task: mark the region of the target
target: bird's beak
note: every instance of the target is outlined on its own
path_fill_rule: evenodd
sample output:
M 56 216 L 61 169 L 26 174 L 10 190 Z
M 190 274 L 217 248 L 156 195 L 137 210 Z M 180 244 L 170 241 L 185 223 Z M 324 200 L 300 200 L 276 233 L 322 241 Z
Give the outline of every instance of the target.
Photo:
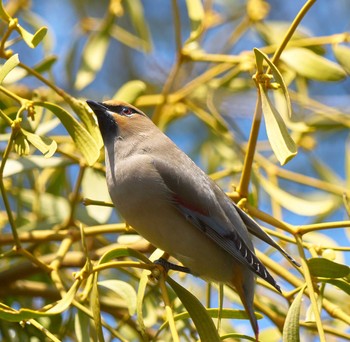
M 94 112 L 97 116 L 102 115 L 100 114 L 105 115 L 108 110 L 103 104 L 103 103 L 90 100 L 88 100 L 86 101 L 89 106 Z

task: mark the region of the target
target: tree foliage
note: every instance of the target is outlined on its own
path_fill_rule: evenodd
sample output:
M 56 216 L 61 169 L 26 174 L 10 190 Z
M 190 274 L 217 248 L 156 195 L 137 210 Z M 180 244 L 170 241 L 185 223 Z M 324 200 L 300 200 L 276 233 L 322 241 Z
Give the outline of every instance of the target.
M 242 338 L 252 341 L 246 314 L 231 304 L 239 302 L 233 292 L 176 272 L 166 276 L 159 265 L 151 263 L 163 255 L 118 218 L 111 207 L 105 182 L 102 139 L 92 113 L 85 103 L 86 97 L 101 100 L 108 87 L 108 96 L 130 102 L 150 113 L 153 121 L 166 132 L 193 130 L 192 152 L 211 176 L 229 191 L 228 195 L 261 223 L 265 230 L 302 263 L 297 270 L 274 251 L 256 242 L 257 254 L 282 285 L 283 295 L 258 279 L 255 304 L 261 321 L 261 340 L 300 341 L 317 335 L 320 341 L 350 338 L 350 269 L 347 265 L 349 246 L 349 187 L 348 132 L 350 125 L 349 114 L 341 104 L 330 105 L 313 96 L 315 87 L 324 92 L 338 92 L 340 82 L 347 83 L 350 66 L 349 32 L 339 32 L 316 36 L 302 29 L 302 25 L 313 12 L 315 0 L 307 0 L 291 22 L 269 20 L 270 5 L 263 0 L 227 1 L 174 0 L 157 5 L 137 0 L 112 0 L 97 3 L 92 1 L 68 3 L 69 10 L 77 14 L 77 27 L 64 29 L 64 35 L 70 44 L 66 55 L 53 55 L 54 28 L 44 26 L 46 18 L 39 16 L 27 1 L 9 1 L 0 5 L 1 32 L 0 53 L 3 62 L 0 72 L 0 132 L 1 141 L 0 188 L 3 202 L 0 210 L 0 299 L 0 339 L 26 341 L 35 336 L 40 340 L 64 341 L 113 340 L 129 341 L 146 340 L 187 340 L 216 341 Z M 241 109 L 233 100 L 238 98 L 249 105 L 254 98 L 257 103 L 250 116 L 239 116 Z M 329 154 L 321 153 L 326 140 L 333 148 Z M 242 127 L 249 121 L 249 140 Z M 162 46 L 173 47 L 162 57 Z

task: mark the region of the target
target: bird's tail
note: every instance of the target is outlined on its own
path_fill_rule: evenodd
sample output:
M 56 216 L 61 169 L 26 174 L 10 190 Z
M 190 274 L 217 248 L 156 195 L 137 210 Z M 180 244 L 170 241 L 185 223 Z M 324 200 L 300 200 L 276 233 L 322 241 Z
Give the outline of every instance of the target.
M 258 323 L 254 311 L 254 304 L 253 306 L 254 298 L 255 276 L 250 270 L 245 269 L 240 265 L 238 270 L 236 265 L 235 269 L 235 273 L 232 282 L 229 286 L 234 288 L 238 294 L 240 298 L 245 310 L 248 315 L 252 328 L 254 332 L 256 341 L 258 341 L 259 331 Z

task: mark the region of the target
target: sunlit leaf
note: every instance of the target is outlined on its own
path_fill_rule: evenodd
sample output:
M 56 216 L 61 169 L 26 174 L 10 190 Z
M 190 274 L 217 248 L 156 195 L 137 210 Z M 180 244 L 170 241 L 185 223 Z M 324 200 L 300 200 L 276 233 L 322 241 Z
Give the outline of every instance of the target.
M 66 94 L 64 97 L 65 100 L 81 120 L 87 130 L 91 135 L 95 141 L 99 150 L 103 147 L 103 142 L 101 134 L 98 125 L 93 112 L 89 106 L 87 105 L 85 101 L 82 101 L 75 98 Z
M 348 74 L 350 74 L 350 49 L 348 46 L 336 44 L 332 46 L 333 52 L 338 62 L 344 69 L 347 73 Z
M 57 143 L 52 139 L 47 137 L 43 137 L 36 134 L 31 133 L 23 129 L 21 131 L 28 141 L 34 146 L 42 153 L 44 154 L 45 158 L 49 158 L 56 152 L 57 148 Z
M 266 62 L 270 68 L 275 82 L 277 82 L 279 86 L 283 93 L 284 104 L 286 108 L 287 114 L 289 118 L 292 116 L 292 112 L 291 103 L 287 87 L 282 76 L 282 75 L 278 69 L 272 62 L 268 57 L 268 56 L 258 49 L 255 48 L 254 51 L 257 61 L 259 60 L 257 59 L 263 58 Z M 259 67 L 258 70 L 259 72 Z
M 91 168 L 89 168 L 85 171 L 82 183 L 82 192 L 84 197 L 95 200 L 100 201 L 111 202 L 107 186 L 106 179 L 105 175 Z M 100 223 L 105 223 L 111 215 L 113 208 L 110 207 L 89 205 L 85 208 L 90 216 Z
M 327 283 L 327 284 L 331 284 L 337 287 L 343 291 L 347 294 L 350 295 L 350 283 L 344 280 L 340 279 L 327 279 L 323 280 L 323 279 L 320 281 Z
M 126 282 L 119 280 L 113 279 L 109 279 L 107 280 L 99 281 L 98 284 L 99 285 L 104 287 L 107 288 L 115 293 L 125 301 L 127 305 L 130 316 L 134 315 L 136 311 L 136 307 L 137 297 L 136 292 L 132 286 Z
M 333 208 L 334 200 L 331 195 L 325 195 L 315 194 L 313 197 L 309 196 L 305 196 L 303 197 L 289 193 L 281 188 L 277 186 L 263 177 L 259 177 L 260 184 L 269 195 L 278 203 L 283 207 L 291 211 L 300 215 L 307 216 L 313 216 L 320 215 L 328 211 Z
M 109 36 L 105 33 L 101 33 L 99 34 L 93 34 L 88 41 L 82 54 L 83 59 L 81 66 L 79 70 L 76 78 L 75 87 L 77 90 L 81 90 L 91 83 L 95 78 L 97 73 L 101 68 L 103 64 L 109 45 Z
M 282 166 L 297 154 L 297 149 L 296 145 L 292 139 L 284 122 L 282 118 L 273 105 L 268 96 L 267 91 L 260 83 L 259 85 L 261 98 L 262 108 L 264 115 L 266 127 L 267 135 L 273 151 Z
M 322 81 L 338 81 L 343 80 L 346 76 L 345 71 L 337 64 L 325 58 L 320 56 L 313 52 L 307 49 L 301 48 L 291 48 L 284 51 L 281 58 L 289 67 L 295 70 L 298 74 L 302 76 L 313 80 Z
M 188 312 L 195 325 L 200 338 L 202 342 L 208 342 L 221 341 L 217 331 L 212 319 L 211 319 L 206 310 L 197 298 L 191 293 L 183 287 L 169 277 L 166 280 L 175 292 Z
M 123 246 L 108 250 L 100 259 L 98 264 L 106 263 L 107 262 L 113 259 L 119 258 L 122 257 L 127 257 L 127 256 L 136 258 L 146 263 L 150 263 L 149 259 L 139 252 L 134 249 Z
M 34 318 L 43 317 L 52 315 L 56 315 L 65 311 L 69 307 L 73 300 L 80 285 L 80 281 L 76 281 L 69 290 L 63 297 L 62 299 L 53 304 L 51 308 L 41 311 L 28 309 L 22 308 L 24 309 L 16 310 L 11 308 L 5 309 L 2 305 L 0 308 L 0 319 L 12 322 L 19 322 L 24 320 L 28 320 Z
M 9 58 L 1 68 L 0 71 L 0 83 L 1 85 L 7 75 L 20 63 L 18 56 L 18 54 L 15 54 Z
M 55 64 L 57 60 L 57 56 L 55 56 L 51 55 L 46 57 L 33 67 L 34 70 L 39 73 L 43 73 L 51 70 L 51 67 Z
M 313 276 L 329 278 L 340 278 L 348 276 L 350 273 L 350 267 L 346 265 L 340 264 L 325 258 L 312 258 L 308 260 L 308 266 L 310 270 L 310 272 Z
M 34 48 L 42 41 L 46 34 L 48 29 L 46 28 L 48 27 L 42 27 L 36 31 L 34 35 L 30 33 L 26 30 L 20 25 L 16 25 L 18 26 L 16 28 L 22 37 L 23 39 L 29 47 Z
M 109 15 L 105 18 L 104 18 L 99 31 L 92 33 L 89 37 L 85 45 L 84 49 L 82 53 L 82 60 L 80 68 L 79 68 L 75 83 L 76 90 L 81 90 L 91 83 L 95 78 L 97 73 L 102 67 L 109 45 L 110 40 L 109 35 L 109 31 L 114 21 L 114 16 Z
M 98 279 L 98 274 L 94 273 L 93 277 L 92 288 L 90 295 L 90 303 L 91 309 L 93 316 L 96 332 L 97 330 L 98 340 L 99 342 L 103 342 L 104 338 L 102 329 L 102 325 L 100 307 L 100 303 L 98 289 L 97 283 Z
M 197 39 L 199 37 L 203 30 L 204 26 L 204 15 L 205 15 L 202 1 L 200 0 L 186 0 L 186 3 L 188 12 L 188 16 L 190 20 L 191 28 L 191 33 L 188 41 L 192 41 Z
M 69 113 L 65 110 L 59 106 L 55 104 L 47 102 L 35 102 L 35 106 L 41 106 L 49 110 L 57 116 L 68 132 L 72 138 L 76 145 L 79 150 L 81 151 L 89 165 L 93 165 L 99 157 L 100 151 L 95 141 L 92 137 L 82 125 Z
M 288 311 L 285 322 L 284 321 L 283 332 L 283 342 L 299 342 L 300 340 L 299 322 L 301 303 L 302 303 L 302 299 L 305 288 L 305 285 L 298 293 L 296 297 L 294 299 Z
M 52 157 L 48 159 L 42 156 L 36 155 L 31 155 L 33 156 L 23 157 L 17 160 L 8 159 L 5 165 L 3 177 L 7 177 L 24 172 L 35 169 L 54 168 L 62 167 L 71 163 L 70 161 L 61 157 Z
M 151 42 L 149 30 L 147 23 L 144 18 L 145 18 L 145 16 L 142 2 L 139 0 L 126 0 L 126 4 L 128 7 L 128 12 L 130 16 L 131 21 L 138 35 L 142 41 L 143 43 L 142 45 L 145 52 L 149 52 L 151 49 Z
M 87 315 L 80 310 L 78 310 L 77 313 L 74 318 L 74 326 L 75 338 L 76 336 L 78 342 L 85 342 L 90 340 L 90 330 L 89 332 L 90 319 Z
M 131 80 L 133 81 L 129 81 L 122 86 L 113 97 L 115 99 L 124 101 L 128 103 L 133 103 L 138 97 L 144 93 L 147 87 L 145 83 L 143 81 L 137 80 Z

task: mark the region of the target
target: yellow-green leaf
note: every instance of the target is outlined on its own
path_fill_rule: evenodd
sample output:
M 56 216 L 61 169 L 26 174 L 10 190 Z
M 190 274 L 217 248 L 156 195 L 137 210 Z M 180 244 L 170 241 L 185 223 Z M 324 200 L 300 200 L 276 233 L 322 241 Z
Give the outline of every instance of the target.
M 337 263 L 328 259 L 324 258 L 312 258 L 308 260 L 308 266 L 310 270 L 310 273 L 314 276 L 328 278 L 340 278 L 348 276 L 350 273 L 350 267 L 346 265 Z
M 179 284 L 173 280 L 169 276 L 166 280 L 175 292 L 188 312 L 193 322 L 197 329 L 198 334 L 202 342 L 219 342 L 220 338 L 217 331 L 213 321 L 208 314 L 206 310 L 197 298 L 191 293 Z
M 5 78 L 20 62 L 18 56 L 18 54 L 15 54 L 9 58 L 1 68 L 0 71 L 0 84 L 2 84 L 2 83 Z
M 49 56 L 48 56 L 43 59 L 37 64 L 33 67 L 34 70 L 39 73 L 43 73 L 50 70 L 53 65 L 57 60 L 57 57 L 53 55 Z
M 298 293 L 290 307 L 287 314 L 285 322 L 283 328 L 283 342 L 300 342 L 299 329 L 300 307 L 301 307 L 302 297 L 305 289 L 305 285 Z
M 186 0 L 186 3 L 188 12 L 188 16 L 190 20 L 191 28 L 191 33 L 188 41 L 192 41 L 197 39 L 202 32 L 203 31 L 204 23 L 204 15 L 205 15 L 202 1 L 200 0 Z
M 3 176 L 4 178 L 7 177 L 34 169 L 55 168 L 61 167 L 69 164 L 70 160 L 59 157 L 54 157 L 47 159 L 40 155 L 31 155 L 33 156 L 23 157 L 17 160 L 9 159 L 7 161 L 4 169 Z
M 100 310 L 100 305 L 98 289 L 97 282 L 98 278 L 98 274 L 94 272 L 92 284 L 92 289 L 90 295 L 90 302 L 91 310 L 92 312 L 95 325 L 95 328 L 97 332 L 98 340 L 100 342 L 104 342 L 104 338 L 102 328 L 102 324 Z
M 273 151 L 282 166 L 297 154 L 297 149 L 296 145 L 289 134 L 288 130 L 281 116 L 276 109 L 270 100 L 268 96 L 267 91 L 263 85 L 259 84 L 261 100 L 262 108 L 264 115 L 266 127 L 267 135 Z
M 109 31 L 114 21 L 114 15 L 108 14 L 103 20 L 100 27 L 99 31 L 92 33 L 89 37 L 84 48 L 82 55 L 82 61 L 76 78 L 75 87 L 79 90 L 83 89 L 92 82 L 95 78 L 96 74 L 102 67 L 109 45 L 110 38 L 109 37 Z
M 115 293 L 125 301 L 127 305 L 130 316 L 134 315 L 136 311 L 136 305 L 137 297 L 136 293 L 134 289 L 131 285 L 124 281 L 113 279 L 108 279 L 106 280 L 100 281 L 99 280 L 98 285 L 107 288 Z
M 55 104 L 47 102 L 35 102 L 34 104 L 45 108 L 49 110 L 57 116 L 68 132 L 72 138 L 76 145 L 79 150 L 81 151 L 89 165 L 93 165 L 99 157 L 100 151 L 95 141 L 85 128 L 69 113 L 61 107 Z
M 343 80 L 346 76 L 345 70 L 337 64 L 307 49 L 301 48 L 290 48 L 292 49 L 285 50 L 282 55 L 281 58 L 289 67 L 295 70 L 298 74 L 302 76 L 313 80 L 322 81 L 338 81 Z
M 101 68 L 105 59 L 106 54 L 109 46 L 109 39 L 108 35 L 104 32 L 100 33 L 92 34 L 88 40 L 82 54 L 82 63 L 77 75 L 75 85 L 76 89 L 80 90 L 84 88 L 92 82 L 95 78 L 96 74 Z
M 77 115 L 81 120 L 87 130 L 91 135 L 95 141 L 99 150 L 100 150 L 103 145 L 103 142 L 101 134 L 92 110 L 85 102 L 77 99 L 65 93 L 64 99 L 70 106 Z
M 23 39 L 29 47 L 34 48 L 42 41 L 45 36 L 47 32 L 47 27 L 42 27 L 36 31 L 34 35 L 30 33 L 26 30 L 20 25 L 18 24 L 16 28 L 20 35 L 21 35 Z
M 127 0 L 126 3 L 132 24 L 134 27 L 138 35 L 142 42 L 142 47 L 145 52 L 149 52 L 151 49 L 151 40 L 148 26 L 147 25 L 147 21 L 145 20 L 145 16 L 142 2 L 139 0 Z
M 147 87 L 145 83 L 143 81 L 137 80 L 133 80 L 126 83 L 121 87 L 119 89 L 113 97 L 115 99 L 124 101 L 129 103 L 133 103 L 138 97 L 144 93 Z
M 105 174 L 96 170 L 88 167 L 85 171 L 82 183 L 82 192 L 84 197 L 95 200 L 107 202 L 111 202 L 107 186 Z M 93 205 L 88 205 L 86 209 L 90 217 L 91 217 L 101 224 L 106 222 L 109 218 L 114 208 L 103 206 L 97 207 Z
M 37 148 L 40 152 L 44 154 L 45 158 L 49 158 L 56 152 L 57 148 L 57 144 L 53 139 L 46 137 L 42 137 L 36 134 L 31 133 L 23 129 L 21 130 L 23 134 L 31 144 Z
M 283 207 L 297 214 L 305 216 L 315 216 L 320 215 L 328 211 L 333 208 L 334 201 L 333 196 L 329 195 L 325 195 L 315 194 L 312 199 L 310 195 L 308 198 L 303 198 L 297 195 L 291 194 L 269 181 L 265 178 L 261 176 L 259 179 L 260 184 L 264 189 L 273 199 L 275 201 Z
M 50 309 L 41 311 L 37 310 L 27 309 L 25 308 L 18 310 L 9 307 L 4 309 L 4 305 L 0 307 L 0 319 L 12 322 L 19 322 L 24 320 L 28 320 L 34 318 L 49 316 L 59 314 L 66 310 L 72 302 L 75 296 L 80 285 L 80 281 L 76 281 L 69 290 L 63 297 L 62 299 L 53 304 Z
M 336 44 L 337 45 L 333 45 L 332 50 L 333 48 L 333 52 L 338 62 L 344 69 L 347 73 L 348 74 L 350 74 L 350 49 L 348 46 Z
M 274 79 L 279 85 L 283 93 L 283 98 L 285 103 L 284 103 L 286 108 L 288 117 L 292 117 L 292 112 L 291 103 L 287 87 L 282 76 L 282 75 L 276 66 L 270 60 L 266 54 L 265 54 L 261 51 L 255 47 L 254 51 L 258 65 L 258 60 L 262 59 L 263 58 L 266 62 L 270 68 Z M 259 62 L 260 65 L 263 62 Z M 258 71 L 259 71 L 259 67 L 258 66 Z M 260 68 L 262 67 L 261 65 Z

